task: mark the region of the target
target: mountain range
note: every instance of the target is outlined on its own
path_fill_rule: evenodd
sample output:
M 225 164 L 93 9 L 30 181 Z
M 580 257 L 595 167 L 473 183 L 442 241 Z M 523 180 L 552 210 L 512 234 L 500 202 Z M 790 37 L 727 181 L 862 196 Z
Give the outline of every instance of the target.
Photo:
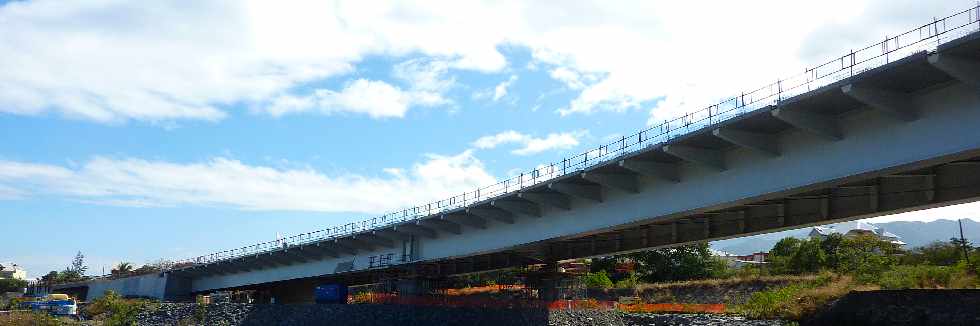
M 959 237 L 959 226 L 956 220 L 941 219 L 929 222 L 909 221 L 899 221 L 873 224 L 899 236 L 901 241 L 906 243 L 904 248 L 909 249 L 925 245 L 934 241 L 947 241 L 953 237 Z M 812 228 L 804 228 L 740 238 L 717 241 L 711 243 L 711 249 L 741 255 L 745 255 L 757 252 L 768 252 L 776 242 L 783 238 L 788 237 L 806 238 Z M 964 237 L 975 245 L 980 244 L 980 222 L 969 219 L 963 219 L 963 226 Z M 853 221 L 826 225 L 833 227 L 843 233 L 854 228 L 857 222 Z

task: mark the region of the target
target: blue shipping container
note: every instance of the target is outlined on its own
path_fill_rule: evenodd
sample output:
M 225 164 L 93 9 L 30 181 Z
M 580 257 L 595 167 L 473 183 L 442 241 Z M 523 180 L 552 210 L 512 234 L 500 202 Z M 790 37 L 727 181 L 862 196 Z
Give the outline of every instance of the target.
M 319 304 L 347 304 L 348 289 L 347 286 L 339 284 L 324 284 L 316 287 L 314 292 L 315 302 Z

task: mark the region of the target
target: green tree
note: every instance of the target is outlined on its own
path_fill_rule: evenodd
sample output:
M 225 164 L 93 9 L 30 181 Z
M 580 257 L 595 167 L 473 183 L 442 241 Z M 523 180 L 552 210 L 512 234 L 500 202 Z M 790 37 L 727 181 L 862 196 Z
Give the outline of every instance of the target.
M 41 281 L 44 283 L 49 285 L 52 284 L 60 282 L 61 279 L 60 274 L 58 271 L 51 271 L 45 275 L 41 277 Z
M 827 256 L 821 247 L 822 240 L 818 238 L 812 238 L 800 242 L 797 249 L 793 254 L 789 260 L 789 268 L 795 273 L 814 273 L 819 271 L 827 265 Z
M 840 270 L 854 275 L 862 282 L 871 282 L 880 277 L 882 273 L 894 267 L 898 261 L 897 254 L 901 252 L 898 246 L 887 241 L 882 240 L 873 235 L 861 235 L 853 237 L 848 237 L 843 240 L 838 248 L 837 253 L 840 263 Z
M 9 278 L 0 279 L 0 294 L 7 292 L 22 292 L 23 288 L 27 287 L 28 282 L 24 280 Z
M 958 243 L 950 242 L 935 241 L 926 245 L 912 249 L 906 254 L 901 257 L 901 263 L 908 265 L 921 265 L 919 264 L 942 266 L 949 266 L 954 265 L 963 258 L 962 252 L 962 248 Z
M 834 233 L 824 237 L 824 238 L 820 240 L 820 247 L 826 256 L 826 266 L 831 269 L 835 270 L 839 268 L 839 258 L 837 254 L 837 250 L 841 243 L 844 239 L 843 235 L 838 233 Z
M 73 282 L 77 281 L 84 280 L 84 275 L 88 268 L 84 263 L 84 255 L 79 251 L 73 259 L 70 265 L 63 271 L 59 275 L 59 281 L 64 282 Z
M 792 266 L 792 261 L 793 257 L 799 250 L 802 240 L 790 237 L 779 240 L 770 251 L 768 259 L 770 263 L 771 271 L 776 274 L 785 274 L 796 273 Z
M 126 275 L 132 272 L 133 271 L 133 267 L 131 263 L 127 262 L 119 262 L 111 271 L 111 275 Z
M 707 243 L 701 243 L 671 248 L 656 249 L 627 255 L 637 263 L 636 272 L 642 280 L 649 282 L 671 281 L 697 279 L 702 279 L 727 274 L 727 264 L 712 255 Z
M 594 272 L 587 273 L 584 277 L 583 281 L 587 287 L 594 288 L 609 288 L 613 286 L 613 283 L 605 270 L 601 270 L 598 272 Z

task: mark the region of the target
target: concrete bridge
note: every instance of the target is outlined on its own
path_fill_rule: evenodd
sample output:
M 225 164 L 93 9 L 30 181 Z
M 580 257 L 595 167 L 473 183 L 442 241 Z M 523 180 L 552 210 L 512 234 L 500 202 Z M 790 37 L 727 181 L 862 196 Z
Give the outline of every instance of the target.
M 387 273 L 406 278 L 457 274 L 620 253 L 759 234 L 974 201 L 980 196 L 980 36 L 973 8 L 965 24 L 948 26 L 945 20 L 919 28 L 918 41 L 893 38 L 895 47 L 864 58 L 859 51 L 811 69 L 799 81 L 783 80 L 769 86 L 769 91 L 747 93 L 703 110 L 568 160 L 542 167 L 520 177 L 520 185 L 486 195 L 475 194 L 461 200 L 405 218 L 325 236 L 310 234 L 286 241 L 234 250 L 190 260 L 189 265 L 155 275 L 168 285 L 150 295 L 167 298 L 226 289 L 269 289 L 286 301 L 311 300 L 313 286 L 322 282 L 371 283 Z

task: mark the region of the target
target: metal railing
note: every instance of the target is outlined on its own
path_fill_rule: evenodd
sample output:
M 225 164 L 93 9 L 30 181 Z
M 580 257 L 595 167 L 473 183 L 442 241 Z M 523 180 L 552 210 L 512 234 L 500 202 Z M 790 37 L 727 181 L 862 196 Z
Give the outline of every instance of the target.
M 980 30 L 980 5 L 918 27 L 826 62 L 810 68 L 806 68 L 804 72 L 734 96 L 702 109 L 688 113 L 568 158 L 543 165 L 506 180 L 468 192 L 369 219 L 296 235 L 281 239 L 213 253 L 188 259 L 177 261 L 177 266 L 208 263 L 276 250 L 291 246 L 328 240 L 408 221 L 416 220 L 514 192 L 621 157 L 648 147 L 664 143 L 676 137 L 690 133 L 777 103 L 783 100 L 815 90 L 821 87 L 923 51 L 934 51 L 938 45 Z

